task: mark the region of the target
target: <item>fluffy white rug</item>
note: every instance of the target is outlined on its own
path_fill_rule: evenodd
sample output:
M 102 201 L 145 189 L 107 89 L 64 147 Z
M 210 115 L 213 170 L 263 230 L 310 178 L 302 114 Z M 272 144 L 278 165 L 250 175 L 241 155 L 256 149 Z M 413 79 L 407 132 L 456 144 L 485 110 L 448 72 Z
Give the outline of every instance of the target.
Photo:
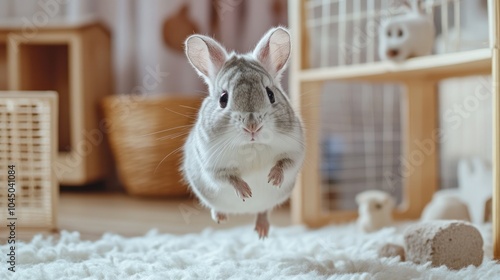
M 487 256 L 480 267 L 470 267 L 457 271 L 449 271 L 445 267 L 433 268 L 426 265 L 417 265 L 407 262 L 400 262 L 398 258 L 381 259 L 376 256 L 377 248 L 387 242 L 401 241 L 401 228 L 388 228 L 372 234 L 359 234 L 353 224 L 327 227 L 317 230 L 308 230 L 302 227 L 272 228 L 270 236 L 267 240 L 259 240 L 251 227 L 243 227 L 226 230 L 206 230 L 201 233 L 177 236 L 159 233 L 153 230 L 141 237 L 127 238 L 112 234 L 106 234 L 99 240 L 94 242 L 81 240 L 78 233 L 63 232 L 60 240 L 47 239 L 37 236 L 31 242 L 19 244 L 17 255 L 18 262 L 15 273 L 8 272 L 5 260 L 6 245 L 0 246 L 1 257 L 0 272 L 0 279 L 49 279 L 211 279 L 384 279 L 500 279 L 500 266 L 491 260 L 491 242 L 490 226 L 482 228 L 486 243 L 485 248 Z

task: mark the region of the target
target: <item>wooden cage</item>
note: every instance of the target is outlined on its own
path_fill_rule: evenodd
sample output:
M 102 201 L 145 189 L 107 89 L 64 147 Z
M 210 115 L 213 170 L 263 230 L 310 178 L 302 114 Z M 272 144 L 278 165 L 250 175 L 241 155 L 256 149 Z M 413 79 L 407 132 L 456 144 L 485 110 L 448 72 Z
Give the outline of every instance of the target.
M 498 84 L 500 80 L 499 44 L 500 32 L 500 5 L 494 0 L 488 0 L 489 26 L 489 44 L 479 49 L 412 58 L 402 63 L 383 62 L 372 60 L 365 63 L 340 63 L 334 66 L 312 67 L 310 59 L 311 47 L 309 43 L 311 35 L 308 26 L 310 4 L 322 5 L 336 2 L 340 7 L 335 19 L 341 21 L 346 20 L 344 0 L 289 0 L 289 23 L 292 34 L 294 48 L 290 76 L 290 92 L 295 106 L 300 109 L 306 128 L 306 162 L 301 173 L 292 198 L 292 218 L 295 223 L 303 223 L 312 227 L 318 227 L 329 223 L 356 219 L 357 211 L 340 211 L 326 212 L 321 208 L 320 171 L 321 146 L 319 137 L 320 131 L 316 125 L 320 120 L 320 114 L 317 109 L 320 104 L 321 89 L 327 81 L 350 81 L 375 83 L 392 82 L 404 85 L 406 91 L 403 97 L 403 136 L 402 155 L 408 157 L 418 148 L 415 143 L 415 139 L 434 139 L 439 138 L 436 84 L 446 78 L 476 75 L 492 74 L 493 78 L 494 152 L 493 161 L 494 178 L 493 203 L 494 257 L 500 259 L 500 104 Z M 403 203 L 395 210 L 394 215 L 397 219 L 418 219 L 423 209 L 439 186 L 438 161 L 438 152 L 426 154 L 424 159 L 412 168 L 412 172 L 403 177 L 404 193 Z M 448 17 L 448 3 L 455 0 L 426 1 L 446 6 L 441 16 Z M 345 26 L 340 23 L 339 36 L 346 36 Z M 432 141 L 432 150 L 438 151 L 438 141 Z M 330 6 L 326 6 L 321 13 L 330 13 Z M 326 22 L 335 20 L 331 17 L 320 19 Z M 374 10 L 373 1 L 367 1 L 368 5 Z M 355 0 L 351 3 L 359 5 L 360 1 Z M 441 28 L 449 28 L 446 24 Z M 427 9 L 432 11 L 432 6 Z

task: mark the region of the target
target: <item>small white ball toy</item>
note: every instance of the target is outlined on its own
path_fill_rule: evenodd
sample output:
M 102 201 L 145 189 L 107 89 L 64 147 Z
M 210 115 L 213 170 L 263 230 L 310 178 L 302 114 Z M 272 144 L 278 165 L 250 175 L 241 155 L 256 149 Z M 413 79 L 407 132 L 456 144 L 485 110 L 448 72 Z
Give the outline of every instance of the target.
M 359 228 L 363 231 L 368 233 L 376 231 L 384 227 L 391 226 L 392 224 L 392 213 L 395 203 L 392 197 L 388 193 L 377 190 L 370 190 L 358 194 L 356 197 L 356 201 L 359 207 L 358 212 L 359 216 L 357 222 Z
M 379 56 L 381 60 L 403 61 L 408 58 L 427 55 L 431 53 L 433 47 L 435 34 L 434 25 L 432 19 L 421 11 L 418 6 L 418 0 L 413 0 L 411 9 L 405 14 L 394 16 L 382 21 L 379 28 Z

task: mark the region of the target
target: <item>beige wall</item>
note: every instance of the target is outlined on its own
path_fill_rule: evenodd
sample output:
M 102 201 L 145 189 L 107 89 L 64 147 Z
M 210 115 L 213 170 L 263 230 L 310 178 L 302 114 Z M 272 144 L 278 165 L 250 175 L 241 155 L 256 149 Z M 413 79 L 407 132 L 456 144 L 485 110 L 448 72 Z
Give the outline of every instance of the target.
M 441 160 L 440 164 L 441 172 L 441 187 L 446 188 L 457 187 L 457 161 L 463 158 L 478 157 L 491 163 L 492 155 L 492 115 L 491 76 L 478 76 L 472 77 L 451 79 L 444 81 L 440 84 L 440 93 L 439 97 L 440 105 L 440 122 L 442 132 L 446 135 L 441 145 Z

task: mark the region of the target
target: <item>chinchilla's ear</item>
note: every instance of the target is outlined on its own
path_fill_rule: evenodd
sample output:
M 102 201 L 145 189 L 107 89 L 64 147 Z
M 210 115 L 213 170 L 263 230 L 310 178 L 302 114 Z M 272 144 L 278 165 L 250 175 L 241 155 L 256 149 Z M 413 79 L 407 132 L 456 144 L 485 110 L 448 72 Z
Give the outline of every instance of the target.
M 359 205 L 366 202 L 367 196 L 366 198 L 366 193 L 360 193 L 356 195 L 355 200 L 358 205 Z
M 291 40 L 289 32 L 284 28 L 278 27 L 270 30 L 266 33 L 257 45 L 253 53 L 254 56 L 275 79 L 279 80 L 281 75 L 286 68 L 291 52 Z
M 228 55 L 226 50 L 216 41 L 209 37 L 201 35 L 193 35 L 188 37 L 185 43 L 185 52 L 191 64 L 196 70 L 200 76 L 204 78 L 207 83 L 211 84 L 227 59 Z

